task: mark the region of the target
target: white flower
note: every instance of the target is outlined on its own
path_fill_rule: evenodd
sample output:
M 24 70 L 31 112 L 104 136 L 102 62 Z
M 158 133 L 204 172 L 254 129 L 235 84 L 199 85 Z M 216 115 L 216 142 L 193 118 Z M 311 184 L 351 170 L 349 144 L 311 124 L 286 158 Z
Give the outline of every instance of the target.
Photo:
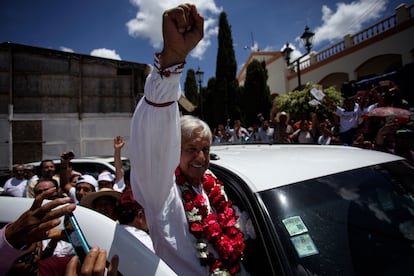
M 235 223 L 234 227 L 238 229 L 240 228 L 240 222 L 238 218 Z
M 203 259 L 207 258 L 208 254 L 208 252 L 203 251 L 199 251 L 198 254 L 199 259 L 200 258 L 205 258 Z
M 197 242 L 196 244 L 196 248 L 199 250 L 201 250 L 207 248 L 207 243 L 205 242 Z
M 189 222 L 200 222 L 202 220 L 202 216 L 201 215 L 197 215 L 191 214 L 189 211 L 187 214 L 187 218 Z
M 214 270 L 210 275 L 215 276 L 226 276 L 230 275 L 227 271 L 223 270 L 221 270 L 218 268 Z

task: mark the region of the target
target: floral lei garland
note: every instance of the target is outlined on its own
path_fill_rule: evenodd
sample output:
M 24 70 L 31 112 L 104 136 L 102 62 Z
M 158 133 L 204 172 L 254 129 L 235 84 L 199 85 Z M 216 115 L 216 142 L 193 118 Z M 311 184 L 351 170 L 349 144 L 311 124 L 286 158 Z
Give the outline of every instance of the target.
M 190 184 L 189 184 L 179 168 L 175 170 L 176 182 L 179 187 L 182 194 L 182 199 L 190 231 L 197 238 L 196 246 L 201 265 L 210 267 L 210 271 L 211 275 L 234 275 L 240 271 L 240 261 L 243 257 L 243 252 L 245 248 L 245 244 L 243 240 L 243 234 L 238 228 L 238 217 L 232 207 L 232 202 L 226 200 L 221 183 L 212 174 L 204 174 L 202 181 L 202 187 L 207 194 L 211 205 L 216 210 L 217 214 L 208 214 L 208 209 L 205 198 L 200 194 L 195 193 Z M 208 241 L 212 244 L 220 258 L 216 259 L 212 253 L 208 251 Z

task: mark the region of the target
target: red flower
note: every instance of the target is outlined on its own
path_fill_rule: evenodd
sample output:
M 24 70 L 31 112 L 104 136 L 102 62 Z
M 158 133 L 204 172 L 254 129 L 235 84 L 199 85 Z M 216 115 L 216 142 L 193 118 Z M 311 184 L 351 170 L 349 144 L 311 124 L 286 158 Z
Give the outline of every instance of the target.
M 194 206 L 193 202 L 189 201 L 191 202 L 186 202 L 184 205 L 184 207 L 185 211 L 190 211 L 192 210 Z
M 194 197 L 193 193 L 189 190 L 186 190 L 182 192 L 182 199 L 186 202 L 192 201 L 194 198 Z
M 234 227 L 228 227 L 225 232 L 228 236 L 235 237 L 236 237 L 240 234 L 242 234 L 242 238 L 243 240 L 243 235 L 240 231 L 240 230 Z
M 216 221 L 216 215 L 214 214 L 208 214 L 204 220 L 202 221 L 206 224 L 209 224 L 217 222 Z
M 236 273 L 240 271 L 240 267 L 239 263 L 237 263 L 233 264 L 230 268 L 229 266 L 229 272 L 231 275 L 235 275 Z
M 201 224 L 197 222 L 194 222 L 190 224 L 190 230 L 196 238 L 200 238 L 202 237 L 203 229 L 202 225 Z
M 177 167 L 175 171 L 176 179 L 177 184 L 181 186 L 185 184 L 186 180 L 185 176 L 182 174 L 180 168 Z
M 218 201 L 215 206 L 215 207 L 218 213 L 219 212 L 223 212 L 226 208 L 230 208 L 232 207 L 232 203 L 228 201 L 224 201 L 224 200 L 222 201 Z
M 203 186 L 204 189 L 208 194 L 213 187 L 215 183 L 215 179 L 212 175 L 208 174 L 206 174 L 204 175 Z
M 221 195 L 221 190 L 219 186 L 214 186 L 210 191 L 208 196 L 211 201 L 212 198 L 216 198 L 214 197 Z
M 199 208 L 205 204 L 205 199 L 201 194 L 197 194 L 194 199 L 193 202 L 194 202 L 194 206 L 198 208 Z
M 225 201 L 225 199 L 224 195 L 220 194 L 216 196 L 211 199 L 212 204 L 215 206 L 224 201 Z
M 222 226 L 228 228 L 234 226 L 236 223 L 236 218 L 233 216 L 226 216 L 223 214 L 219 214 L 218 216 L 219 222 Z
M 212 174 L 205 174 L 202 180 L 203 189 L 207 193 L 210 204 L 215 210 L 217 214 L 208 214 L 208 208 L 204 196 L 195 193 L 178 167 L 175 172 L 177 184 L 180 187 L 185 213 L 192 212 L 194 207 L 198 209 L 197 213 L 191 215 L 201 216 L 203 222 L 192 222 L 188 221 L 191 233 L 198 239 L 206 239 L 210 245 L 213 245 L 221 259 L 215 259 L 212 253 L 208 252 L 207 258 L 200 257 L 201 265 L 210 265 L 210 272 L 214 272 L 217 268 L 220 272 L 227 271 L 233 276 L 240 271 L 239 262 L 242 258 L 245 247 L 243 239 L 243 233 L 235 227 L 238 219 L 232 206 L 232 202 L 227 200 L 221 188 L 222 182 L 217 180 Z
M 205 206 L 201 206 L 199 209 L 199 212 L 202 217 L 206 217 L 208 214 L 208 209 L 206 205 L 203 205 Z
M 223 267 L 223 263 L 219 260 L 215 259 L 213 263 L 212 263 L 210 268 L 210 272 L 212 272 L 216 269 L 218 268 L 222 268 Z

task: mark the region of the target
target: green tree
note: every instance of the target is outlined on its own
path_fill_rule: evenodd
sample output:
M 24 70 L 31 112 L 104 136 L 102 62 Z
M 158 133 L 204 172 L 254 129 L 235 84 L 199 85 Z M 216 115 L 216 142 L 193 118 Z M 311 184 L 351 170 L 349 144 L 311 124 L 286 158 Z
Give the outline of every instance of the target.
M 204 102 L 203 103 L 205 108 L 203 109 L 204 119 L 211 128 L 212 130 L 219 123 L 222 121 L 222 113 L 218 112 L 225 107 L 221 98 L 217 96 L 217 93 L 215 93 L 216 85 L 216 79 L 213 77 L 208 80 L 207 87 L 203 91 L 203 98 Z
M 243 95 L 243 112 L 245 116 L 245 120 L 244 121 L 245 125 L 250 126 L 255 123 L 257 123 L 257 114 L 262 113 L 266 118 L 270 112 L 272 104 L 270 94 L 270 90 L 267 84 L 267 79 L 268 77 L 265 63 L 255 59 L 247 66 L 246 73 L 246 78 L 244 86 Z
M 188 69 L 187 72 L 186 78 L 184 84 L 184 93 L 186 97 L 193 105 L 198 106 L 199 106 L 199 100 L 198 89 L 195 76 L 195 71 L 192 69 Z M 183 109 L 183 113 L 187 113 L 184 111 Z
M 214 108 L 211 119 L 207 120 L 213 124 L 209 126 L 215 127 L 219 123 L 224 123 L 227 118 L 240 118 L 240 90 L 236 78 L 237 64 L 236 62 L 230 25 L 228 24 L 226 12 L 221 12 L 219 19 L 218 48 L 216 67 L 216 75 L 215 80 L 209 83 L 208 91 L 207 94 L 212 94 L 210 96 L 213 103 Z M 209 86 L 214 84 L 214 87 Z
M 283 95 L 278 96 L 274 99 L 274 103 L 278 110 L 287 112 L 290 114 L 290 118 L 297 120 L 305 118 L 309 118 L 309 113 L 314 112 L 320 117 L 325 114 L 329 114 L 333 111 L 331 106 L 327 102 L 325 98 L 317 105 L 312 105 L 308 103 L 315 98 L 313 96 L 310 92 L 313 87 L 317 89 L 323 91 L 323 93 L 339 106 L 342 106 L 343 100 L 340 91 L 337 91 L 335 87 L 331 87 L 323 89 L 321 85 L 315 85 L 309 82 L 302 91 L 293 91 Z

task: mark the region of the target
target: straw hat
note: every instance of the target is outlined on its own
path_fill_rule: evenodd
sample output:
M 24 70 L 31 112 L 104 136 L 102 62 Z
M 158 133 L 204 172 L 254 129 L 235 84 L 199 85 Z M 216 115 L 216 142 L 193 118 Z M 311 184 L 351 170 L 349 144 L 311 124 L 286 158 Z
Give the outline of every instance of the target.
M 279 116 L 286 116 L 286 122 L 289 122 L 289 114 L 283 111 L 282 112 L 278 112 L 275 119 L 277 121 L 275 122 L 280 122 L 279 118 L 281 117 Z
M 108 196 L 114 198 L 116 201 L 117 202 L 121 196 L 121 193 L 117 191 L 113 190 L 109 188 L 102 188 L 97 192 L 93 192 L 86 195 L 82 197 L 80 204 L 82 206 L 92 209 L 94 209 L 93 202 L 97 199 L 104 196 Z

